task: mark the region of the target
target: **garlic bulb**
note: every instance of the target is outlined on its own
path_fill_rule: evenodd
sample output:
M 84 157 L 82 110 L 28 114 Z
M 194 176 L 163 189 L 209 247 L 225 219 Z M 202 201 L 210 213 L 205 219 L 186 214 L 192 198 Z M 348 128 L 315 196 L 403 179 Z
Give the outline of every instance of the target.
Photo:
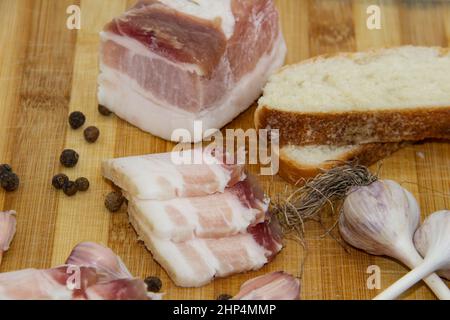
M 420 211 L 419 206 L 413 195 L 397 183 L 389 180 L 375 182 L 367 186 L 356 187 L 352 189 L 344 201 L 343 208 L 339 223 L 339 228 L 342 238 L 348 243 L 373 255 L 385 255 L 397 259 L 412 268 L 420 264 L 423 260 L 415 248 L 413 242 L 413 235 L 420 222 Z M 450 299 L 450 291 L 445 284 L 437 275 L 433 274 L 424 280 L 427 284 L 440 299 Z
M 6 212 L 0 212 L 0 265 L 2 261 L 3 252 L 7 251 L 14 236 L 16 231 L 16 211 L 8 211 Z
M 423 278 L 431 274 L 437 270 L 446 270 L 450 269 L 450 211 L 440 211 L 433 214 L 426 219 L 424 223 L 416 232 L 414 239 L 417 244 L 422 248 L 425 254 L 424 261 L 406 275 L 392 285 L 382 293 L 375 298 L 378 300 L 389 299 L 393 299 L 408 289 Z M 450 301 L 450 296 L 445 298 Z
M 438 241 L 447 238 L 447 254 L 448 258 L 446 267 L 438 271 L 438 274 L 450 281 L 450 237 L 447 235 L 450 231 L 450 211 L 446 210 L 435 212 L 429 219 L 427 219 L 423 224 L 416 232 L 414 236 L 414 243 L 416 248 L 423 257 L 428 256 L 430 247 L 434 246 L 430 243 L 436 239 Z M 439 232 L 442 234 L 436 235 L 438 234 L 430 235 L 435 232 Z

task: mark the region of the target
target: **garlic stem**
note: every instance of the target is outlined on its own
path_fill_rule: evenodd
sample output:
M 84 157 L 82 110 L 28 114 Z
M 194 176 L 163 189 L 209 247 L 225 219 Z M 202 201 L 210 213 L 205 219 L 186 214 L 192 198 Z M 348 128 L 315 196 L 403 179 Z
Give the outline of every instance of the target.
M 427 286 L 431 289 L 438 299 L 443 300 L 450 300 L 450 290 L 445 283 L 436 273 L 433 273 L 423 279 Z M 412 270 L 424 263 L 423 259 L 414 248 L 409 248 L 403 252 L 408 252 L 408 254 L 404 254 L 398 260 L 402 261 L 404 264 Z M 377 299 L 381 294 L 374 299 Z
M 395 299 L 411 287 L 422 279 L 428 276 L 433 273 L 436 269 L 436 265 L 426 260 L 421 264 L 392 285 L 387 289 L 383 292 L 374 298 L 374 300 L 391 300 Z M 450 299 L 448 296 L 447 297 L 443 297 L 443 299 Z

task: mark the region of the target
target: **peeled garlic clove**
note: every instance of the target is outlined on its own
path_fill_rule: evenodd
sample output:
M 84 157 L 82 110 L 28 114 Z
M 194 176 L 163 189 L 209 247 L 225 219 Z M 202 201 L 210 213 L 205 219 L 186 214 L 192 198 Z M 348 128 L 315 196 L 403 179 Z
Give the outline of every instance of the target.
M 419 224 L 420 218 L 420 211 L 419 206 L 412 194 L 397 183 L 390 180 L 377 181 L 368 186 L 354 188 L 345 199 L 342 212 L 339 223 L 339 230 L 344 240 L 353 246 L 363 250 L 374 255 L 384 255 L 396 258 L 400 260 L 404 257 L 404 251 L 406 247 L 408 250 L 412 247 L 412 238 L 415 231 Z
M 244 283 L 241 287 L 240 292 L 232 300 L 298 300 L 300 293 L 300 283 L 298 279 L 284 272 L 274 272 L 250 280 Z
M 0 212 L 0 262 L 1 264 L 3 252 L 7 251 L 9 248 L 16 231 L 16 211 L 8 211 L 6 212 Z
M 444 258 L 442 264 L 438 272 L 439 275 L 449 280 L 450 280 L 450 210 L 443 210 L 435 213 L 428 217 L 414 235 L 414 243 L 420 254 L 428 259 L 437 259 Z
M 133 277 L 121 259 L 110 249 L 96 243 L 90 242 L 84 242 L 77 245 L 72 251 L 70 255 L 66 260 L 66 264 L 90 267 L 92 267 L 96 269 L 102 281 L 110 281 L 120 279 L 134 278 Z

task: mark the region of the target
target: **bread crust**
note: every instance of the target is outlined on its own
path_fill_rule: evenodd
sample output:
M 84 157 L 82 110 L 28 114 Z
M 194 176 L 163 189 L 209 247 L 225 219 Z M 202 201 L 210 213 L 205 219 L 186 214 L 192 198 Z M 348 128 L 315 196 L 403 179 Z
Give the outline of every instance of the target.
M 368 61 L 372 58 L 378 55 L 384 51 L 391 50 L 395 50 L 404 47 L 426 47 L 422 46 L 404 45 L 406 46 L 388 46 L 377 48 L 372 48 L 365 51 L 355 51 L 328 53 L 323 54 L 311 57 L 296 63 L 284 66 L 278 70 L 275 74 L 280 74 L 286 69 L 296 66 L 304 64 L 314 63 L 324 59 L 335 58 L 349 58 L 354 60 L 358 59 L 358 55 L 365 55 L 359 59 L 360 63 L 364 63 Z M 443 56 L 450 55 L 450 48 L 435 46 L 425 46 L 428 48 L 433 49 L 439 52 L 439 56 Z
M 372 111 L 338 112 L 328 112 L 324 113 L 285 111 L 279 109 L 275 106 L 260 105 L 255 112 L 255 124 L 257 129 L 271 128 L 280 130 L 280 145 L 292 144 L 297 145 L 342 145 L 412 141 L 417 141 L 431 138 L 450 139 L 450 106 L 436 108 L 428 107 L 409 109 L 395 109 Z M 314 63 L 324 59 L 333 58 L 347 58 L 364 63 L 386 50 L 394 50 L 401 47 L 388 47 L 386 48 L 373 49 L 363 52 L 341 52 L 321 55 L 310 58 L 293 65 L 287 65 L 280 69 L 277 74 L 281 73 L 285 70 L 298 65 Z M 450 55 L 450 48 L 431 47 L 439 52 L 440 57 Z
M 362 144 L 382 142 L 419 141 L 428 138 L 435 138 L 446 139 L 450 138 L 450 106 L 438 108 L 405 109 L 332 113 L 305 113 L 276 110 L 266 106 L 260 106 L 255 113 L 255 124 L 257 129 L 280 129 L 280 144 L 309 145 L 340 145 Z
M 336 159 L 330 159 L 330 161 L 324 162 L 317 166 L 301 163 L 292 158 L 283 148 L 280 151 L 280 164 L 279 175 L 288 182 L 294 184 L 301 184 L 306 180 L 314 177 L 325 170 L 328 170 L 345 162 L 354 160 L 363 165 L 369 166 L 397 151 L 408 143 L 400 142 L 398 143 L 376 143 L 359 145 L 347 152 L 343 153 Z

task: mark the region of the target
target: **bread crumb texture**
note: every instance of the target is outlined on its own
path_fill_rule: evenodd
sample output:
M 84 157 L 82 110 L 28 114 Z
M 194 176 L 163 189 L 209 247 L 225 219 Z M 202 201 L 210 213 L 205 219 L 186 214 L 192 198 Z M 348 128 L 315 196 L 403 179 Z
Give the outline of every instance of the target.
M 264 94 L 259 101 L 260 106 L 286 111 L 305 112 L 349 112 L 395 109 L 412 109 L 420 107 L 438 108 L 450 106 L 450 54 L 444 48 L 405 46 L 394 48 L 384 49 L 355 53 L 343 53 L 332 56 L 320 56 L 295 65 L 285 67 L 271 77 L 264 90 Z
M 282 154 L 285 158 L 298 163 L 302 163 L 304 166 L 308 165 L 315 166 L 319 166 L 327 161 L 336 160 L 345 160 L 345 155 L 349 152 L 357 150 L 359 147 L 359 145 L 355 145 L 341 146 L 342 147 L 327 145 L 322 145 L 300 146 L 289 145 L 282 148 Z

